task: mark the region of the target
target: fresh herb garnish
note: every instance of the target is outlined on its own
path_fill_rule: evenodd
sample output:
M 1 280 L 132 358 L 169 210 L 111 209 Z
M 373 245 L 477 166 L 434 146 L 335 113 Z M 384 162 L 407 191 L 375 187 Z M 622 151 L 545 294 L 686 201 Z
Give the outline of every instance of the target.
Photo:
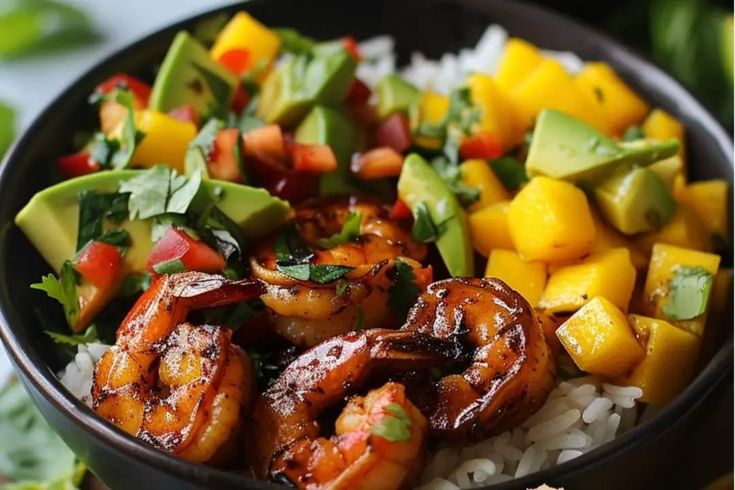
M 167 213 L 153 217 L 151 227 L 151 241 L 154 243 L 158 242 L 169 228 L 176 226 L 175 227 L 184 231 L 192 237 L 192 238 L 199 239 L 198 233 L 192 228 L 188 224 L 187 216 L 180 214 Z
M 12 142 L 15 135 L 15 112 L 11 107 L 0 101 L 0 159 L 1 159 Z
M 225 118 L 228 112 L 232 93 L 232 89 L 228 82 L 212 71 L 196 62 L 192 62 L 192 66 L 200 75 L 204 81 L 213 97 L 212 105 L 209 109 L 211 117 Z
M 97 241 L 105 243 L 121 248 L 125 248 L 131 246 L 131 239 L 130 235 L 128 231 L 124 229 L 112 229 L 104 232 L 98 237 L 96 239 Z
M 434 242 L 438 237 L 440 233 L 438 227 L 433 221 L 426 203 L 424 202 L 419 202 L 414 207 L 414 224 L 411 233 L 413 240 L 418 242 L 425 243 Z
M 260 386 L 269 386 L 275 381 L 280 371 L 280 367 L 270 359 L 272 353 L 268 352 L 263 354 L 252 348 L 247 350 L 248 356 L 252 363 L 254 375 Z
M 402 407 L 396 403 L 389 403 L 385 408 L 389 414 L 384 417 L 377 423 L 370 428 L 370 433 L 382 437 L 391 442 L 403 442 L 411 439 L 410 427 L 412 423 L 411 419 Z
M 171 260 L 160 262 L 152 266 L 154 270 L 157 274 L 173 274 L 182 272 L 186 271 L 186 267 L 180 259 L 171 259 Z
M 676 321 L 693 319 L 703 314 L 707 309 L 713 281 L 713 275 L 702 267 L 693 267 L 683 266 L 676 269 L 669 283 L 667 300 L 661 311 L 667 319 Z
M 201 175 L 198 171 L 189 177 L 179 176 L 176 171 L 166 166 L 158 165 L 144 172 L 140 175 L 127 180 L 120 183 L 119 189 L 120 193 L 129 193 L 128 205 L 130 219 L 145 219 L 165 213 L 185 214 L 199 189 L 201 182 Z
M 195 138 L 189 143 L 187 152 L 185 158 L 185 167 L 187 175 L 191 175 L 196 172 L 200 171 L 206 174 L 207 170 L 207 163 L 214 148 L 214 144 L 217 132 L 224 127 L 224 123 L 220 119 L 212 118 L 203 126 Z
M 317 264 L 309 264 L 314 257 L 314 254 L 300 236 L 294 225 L 285 228 L 275 239 L 276 264 L 279 271 L 295 279 L 304 281 L 309 280 L 322 284 L 333 282 L 349 272 L 354 268 L 348 266 Z
M 393 283 L 388 290 L 389 295 L 388 300 L 388 305 L 395 315 L 400 318 L 405 318 L 411 308 L 415 303 L 421 291 L 420 287 L 415 283 L 416 277 L 412 267 L 408 264 L 400 259 L 396 259 L 395 263 L 395 267 L 390 277 Z
M 345 220 L 339 233 L 333 234 L 331 237 L 318 240 L 315 244 L 324 249 L 329 249 L 341 244 L 353 241 L 360 237 L 360 231 L 362 220 L 362 213 L 358 211 L 359 212 L 350 212 Z
M 442 151 L 452 164 L 459 164 L 459 149 L 462 139 L 466 136 L 471 134 L 473 126 L 482 118 L 482 110 L 472 104 L 470 91 L 468 87 L 461 87 L 453 91 L 450 95 L 449 107 L 446 119 L 446 133 L 444 146 Z
M 507 189 L 512 191 L 516 190 L 526 183 L 527 183 L 529 179 L 526 173 L 525 166 L 510 156 L 505 156 L 498 159 L 490 161 L 490 165 L 494 173 Z
M 62 344 L 74 347 L 98 341 L 98 333 L 95 325 L 88 327 L 83 334 L 77 334 L 67 335 L 52 331 L 44 331 L 56 344 Z
M 90 241 L 99 238 L 103 233 L 103 225 L 105 218 L 117 224 L 127 217 L 128 211 L 128 195 L 117 193 L 101 193 L 91 190 L 85 190 L 80 193 L 78 198 L 79 206 L 79 210 L 77 240 L 77 251 L 79 250 Z
M 76 289 L 77 283 L 77 274 L 71 262 L 67 259 L 62 266 L 60 277 L 57 279 L 52 273 L 42 277 L 41 282 L 32 284 L 30 288 L 44 291 L 49 297 L 58 301 L 62 307 L 68 324 L 72 326 L 76 323 L 79 313 L 79 309 Z
M 144 134 L 136 130 L 135 122 L 133 96 L 129 90 L 118 90 L 115 97 L 115 101 L 127 108 L 127 112 L 122 131 L 122 137 L 119 148 L 111 158 L 111 164 L 116 169 L 126 168 L 130 163 L 137 143 L 143 139 Z
M 337 296 L 340 297 L 344 295 L 347 291 L 349 284 L 349 282 L 342 280 L 338 280 L 335 286 L 335 291 Z
M 458 199 L 463 208 L 469 206 L 480 198 L 480 193 L 479 189 L 465 185 L 462 181 L 461 172 L 458 165 L 452 164 L 446 157 L 440 156 L 433 159 L 431 163 L 436 172 Z
M 338 265 L 329 265 L 318 264 L 309 266 L 309 274 L 308 279 L 320 284 L 326 284 L 337 280 L 353 270 L 354 267 Z
M 114 155 L 120 150 L 120 143 L 117 139 L 109 138 L 102 132 L 96 132 L 87 147 L 91 159 L 102 167 L 107 168 L 111 166 Z
M 296 54 L 306 53 L 312 50 L 316 44 L 315 40 L 309 37 L 303 35 L 294 29 L 288 28 L 275 28 L 271 30 L 281 39 L 281 49 L 284 51 Z
M 641 127 L 637 125 L 631 125 L 626 128 L 624 132 L 622 140 L 625 142 L 628 142 L 643 139 L 646 137 Z

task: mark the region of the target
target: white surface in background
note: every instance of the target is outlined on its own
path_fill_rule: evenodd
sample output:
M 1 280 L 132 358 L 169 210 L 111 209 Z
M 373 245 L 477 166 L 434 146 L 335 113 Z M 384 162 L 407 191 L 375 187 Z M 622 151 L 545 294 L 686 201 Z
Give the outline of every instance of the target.
M 194 14 L 234 2 L 224 0 L 67 0 L 66 3 L 78 6 L 90 15 L 103 38 L 97 42 L 81 48 L 57 53 L 47 56 L 9 62 L 0 62 L 0 99 L 12 105 L 18 113 L 16 128 L 18 135 L 29 125 L 40 111 L 63 89 L 81 73 L 110 53 L 137 39 L 166 25 Z M 0 383 L 12 370 L 3 349 L 0 349 Z

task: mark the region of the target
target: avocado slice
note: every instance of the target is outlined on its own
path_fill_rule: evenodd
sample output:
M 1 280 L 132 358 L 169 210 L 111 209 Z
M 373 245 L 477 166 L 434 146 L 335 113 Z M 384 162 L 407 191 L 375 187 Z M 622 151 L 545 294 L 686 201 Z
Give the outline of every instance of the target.
M 402 112 L 408 114 L 412 108 L 419 103 L 420 93 L 418 89 L 408 82 L 404 80 L 397 74 L 390 74 L 379 81 L 377 85 L 376 90 L 378 101 L 377 108 L 378 116 L 383 119 L 395 112 Z
M 317 50 L 313 53 L 296 56 L 277 69 L 273 70 L 266 78 L 262 86 L 257 116 L 269 123 L 276 123 L 288 126 L 296 125 L 309 111 L 316 104 L 334 104 L 342 102 L 353 79 L 357 64 L 353 57 L 343 49 L 337 50 Z
M 236 76 L 211 58 L 205 47 L 197 40 L 185 31 L 181 31 L 176 36 L 161 66 L 153 86 L 149 104 L 150 109 L 161 112 L 165 112 L 190 103 L 200 116 L 226 115 L 238 81 Z
M 601 182 L 594 190 L 594 195 L 602 213 L 613 226 L 622 233 L 629 235 L 656 230 L 669 221 L 676 210 L 676 204 L 666 185 L 652 169 L 644 167 L 636 167 L 631 169 L 621 168 L 612 175 Z
M 421 203 L 425 203 L 433 221 L 440 230 L 440 234 L 436 241 L 437 248 L 452 277 L 474 276 L 474 258 L 466 214 L 453 192 L 449 189 L 433 168 L 420 156 L 416 154 L 409 154 L 404 162 L 402 170 L 398 183 L 398 193 L 401 200 L 412 209 L 415 217 L 417 206 Z
M 546 109 L 538 116 L 526 162 L 526 168 L 529 176 L 543 175 L 555 178 L 576 181 L 588 181 L 598 179 L 618 163 L 625 163 L 645 166 L 659 160 L 673 156 L 679 151 L 679 142 L 675 139 L 663 142 L 635 141 L 618 144 L 588 124 L 556 110 Z
M 15 223 L 22 230 L 53 269 L 58 273 L 64 261 L 75 255 L 79 212 L 78 196 L 81 191 L 92 190 L 103 192 L 115 192 L 121 182 L 138 175 L 143 171 L 126 170 L 99 172 L 65 181 L 36 193 L 15 218 Z M 262 236 L 281 224 L 290 213 L 290 207 L 286 202 L 271 196 L 267 191 L 233 183 L 210 180 L 204 180 L 192 206 L 202 206 L 214 200 L 223 212 L 244 229 L 246 236 Z M 152 247 L 150 220 L 124 221 L 121 226 L 131 234 L 132 246 L 128 249 L 125 259 L 129 272 L 144 272 L 147 258 Z

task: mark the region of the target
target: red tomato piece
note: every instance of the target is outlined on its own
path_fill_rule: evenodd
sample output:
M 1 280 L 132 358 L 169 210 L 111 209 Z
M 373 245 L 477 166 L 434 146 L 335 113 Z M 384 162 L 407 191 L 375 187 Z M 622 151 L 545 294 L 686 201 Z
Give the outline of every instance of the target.
M 412 214 L 410 209 L 404 202 L 399 199 L 397 199 L 389 213 L 389 218 L 396 220 L 408 220 L 412 218 Z
M 290 147 L 293 168 L 296 172 L 315 173 L 326 173 L 336 171 L 338 163 L 335 156 L 331 148 L 328 145 L 292 143 Z
M 199 117 L 196 111 L 192 105 L 187 104 L 175 108 L 169 111 L 168 115 L 173 118 L 185 122 L 190 122 L 199 127 Z
M 403 155 L 397 152 L 393 148 L 387 147 L 378 147 L 361 154 L 354 154 L 351 164 L 351 169 L 361 180 L 369 180 L 385 178 L 398 177 L 401 171 L 404 159 Z
M 358 62 L 362 61 L 362 55 L 360 54 L 358 45 L 355 39 L 351 36 L 347 36 L 340 39 L 347 52 Z
M 245 163 L 249 171 L 254 177 L 259 185 L 266 189 L 272 195 L 288 201 L 293 205 L 316 196 L 318 190 L 320 175 L 316 174 L 298 172 L 273 159 L 250 158 L 246 158 Z
M 172 227 L 167 229 L 162 238 L 156 243 L 147 260 L 147 268 L 150 272 L 155 273 L 154 267 L 159 264 L 175 260 L 180 260 L 187 270 L 212 273 L 222 271 L 225 266 L 225 261 L 221 255 L 202 241 L 194 239 L 184 231 Z
M 502 144 L 498 136 L 492 133 L 482 132 L 469 137 L 462 142 L 460 146 L 460 154 L 463 159 L 496 159 L 503 155 L 503 149 Z
M 241 183 L 244 182 L 239 161 L 237 157 L 237 153 L 235 145 L 240 144 L 240 133 L 238 129 L 234 128 L 227 128 L 220 131 L 216 134 L 212 152 L 207 163 L 207 168 L 211 177 L 215 179 Z
M 359 79 L 355 78 L 349 87 L 345 99 L 345 104 L 356 105 L 367 103 L 372 93 L 371 89 L 363 82 Z
M 74 262 L 74 267 L 84 278 L 95 286 L 103 290 L 111 287 L 116 283 L 122 259 L 119 249 L 116 247 L 107 243 L 96 241 L 92 241 L 85 246 L 78 254 Z
M 57 166 L 60 173 L 64 178 L 72 178 L 93 173 L 100 170 L 100 165 L 92 159 L 89 153 L 85 150 L 59 158 L 57 162 Z
M 218 61 L 234 74 L 240 76 L 246 72 L 250 67 L 251 63 L 251 59 L 249 51 L 242 49 L 231 49 L 221 54 Z
M 384 146 L 392 148 L 399 153 L 407 150 L 412 146 L 411 135 L 408 119 L 404 114 L 398 113 L 394 113 L 387 118 L 380 124 L 376 130 L 376 142 L 378 146 Z
M 123 73 L 119 73 L 112 76 L 98 85 L 95 90 L 98 94 L 108 94 L 120 88 L 128 88 L 134 96 L 136 108 L 141 109 L 147 107 L 151 92 L 151 86 L 134 77 Z
M 242 85 L 238 83 L 231 103 L 231 107 L 234 112 L 240 115 L 249 102 L 249 96 Z

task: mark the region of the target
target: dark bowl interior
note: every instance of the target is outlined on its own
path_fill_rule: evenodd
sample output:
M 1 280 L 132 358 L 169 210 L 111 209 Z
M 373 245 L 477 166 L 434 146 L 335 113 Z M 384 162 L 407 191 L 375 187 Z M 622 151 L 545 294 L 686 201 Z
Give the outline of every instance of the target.
M 231 13 L 243 7 L 269 26 L 291 26 L 322 40 L 351 33 L 358 39 L 385 32 L 395 36 L 402 61 L 415 49 L 433 57 L 474 44 L 488 24 L 499 23 L 514 34 L 549 49 L 573 50 L 586 59 L 606 60 L 653 105 L 663 107 L 686 123 L 691 177 L 695 179 L 722 178 L 733 181 L 733 152 L 731 139 L 693 97 L 662 71 L 605 37 L 570 20 L 528 4 L 506 0 L 376 0 L 366 1 L 314 0 L 307 2 L 296 0 L 254 1 L 190 19 L 162 30 L 122 50 L 83 75 L 45 110 L 10 152 L 0 174 L 0 332 L 20 376 L 41 411 L 83 461 L 111 488 L 274 488 L 271 485 L 180 460 L 143 445 L 102 420 L 64 390 L 54 374 L 63 365 L 52 344 L 43 333 L 34 310 L 53 311 L 54 305 L 39 292 L 27 288 L 49 269 L 12 222 L 16 213 L 37 191 L 58 180 L 54 163 L 57 156 L 72 150 L 71 139 L 77 130 L 94 128 L 96 113 L 85 101 L 97 83 L 115 72 L 129 72 L 150 79 L 178 29 L 191 29 L 200 20 L 216 13 Z M 494 488 L 528 488 L 544 482 L 572 488 L 632 488 L 647 485 L 647 478 L 674 442 L 706 407 L 709 399 L 731 372 L 732 356 L 731 315 L 717 325 L 724 334 L 718 341 L 711 358 L 683 395 L 655 417 L 607 445 L 570 462 Z M 725 265 L 732 266 L 732 253 L 726 253 Z

